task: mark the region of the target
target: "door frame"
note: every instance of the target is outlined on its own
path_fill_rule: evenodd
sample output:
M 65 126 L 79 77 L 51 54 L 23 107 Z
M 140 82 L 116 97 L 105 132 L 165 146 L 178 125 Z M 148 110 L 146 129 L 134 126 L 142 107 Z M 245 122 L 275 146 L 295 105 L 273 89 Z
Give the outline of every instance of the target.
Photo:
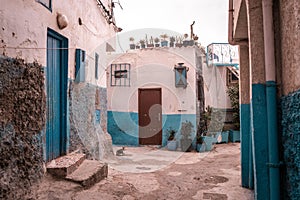
M 160 95 L 160 97 L 159 102 L 162 107 L 162 88 L 139 88 L 138 91 L 138 124 L 139 128 L 138 130 L 139 144 L 141 143 L 141 139 L 143 139 L 139 137 L 140 135 L 140 109 L 142 105 L 141 104 L 141 100 L 140 91 L 159 91 Z M 161 134 L 160 140 L 160 144 L 158 145 L 162 145 L 162 112 L 161 110 L 160 123 L 161 121 L 160 125 L 159 130 L 160 128 L 160 136 Z
M 68 40 L 69 39 L 64 36 L 49 28 L 47 28 L 47 35 L 46 40 L 49 36 L 54 38 L 60 41 L 62 49 L 61 50 L 61 61 L 60 59 L 61 68 L 59 72 L 60 74 L 60 103 L 61 107 L 60 124 L 61 124 L 60 129 L 60 155 L 64 155 L 67 153 L 68 131 L 68 106 L 67 102 L 68 102 L 67 98 L 68 80 Z M 45 70 L 46 72 L 46 94 L 48 89 L 48 85 L 47 81 L 48 77 L 47 70 Z M 47 149 L 46 147 L 46 155 L 45 157 L 47 162 L 53 158 L 48 158 L 48 154 Z M 46 108 L 48 111 L 48 98 L 47 101 L 47 108 Z M 46 59 L 46 65 L 47 67 L 48 62 Z M 48 50 L 47 48 L 46 55 L 47 55 Z M 47 131 L 47 126 L 46 129 Z

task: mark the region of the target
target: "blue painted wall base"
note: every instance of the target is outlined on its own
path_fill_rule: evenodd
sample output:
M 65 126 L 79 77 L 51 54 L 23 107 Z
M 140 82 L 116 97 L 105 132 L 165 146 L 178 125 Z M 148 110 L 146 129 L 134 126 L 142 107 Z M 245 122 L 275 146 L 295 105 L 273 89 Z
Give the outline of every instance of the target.
M 248 188 L 250 188 L 249 180 L 250 176 L 249 177 L 250 171 L 249 173 L 250 157 L 250 147 L 249 149 L 250 143 L 250 104 L 241 104 L 240 107 L 240 121 L 241 141 L 241 178 L 242 186 Z
M 253 153 L 254 175 L 254 179 L 255 199 L 260 200 L 264 200 L 269 199 L 269 174 L 267 165 L 268 161 L 268 138 L 267 131 L 268 133 L 267 125 L 267 121 L 266 98 L 266 88 L 264 84 L 252 84 L 252 97 L 251 104 L 252 126 L 252 139 Z
M 107 128 L 108 132 L 111 135 L 113 144 L 118 145 L 138 146 L 139 144 L 138 131 L 138 113 L 120 112 L 116 112 L 108 111 L 107 114 Z
M 128 112 L 124 112 L 108 111 L 107 118 L 107 128 L 108 132 L 112 137 L 113 144 L 117 145 L 121 145 L 138 146 L 139 142 L 138 113 Z M 177 141 L 180 141 L 180 137 L 181 137 L 180 133 L 181 123 L 187 121 L 192 122 L 194 131 L 192 134 L 193 143 L 192 145 L 196 150 L 196 141 L 195 137 L 196 133 L 196 115 L 194 114 L 163 114 L 162 117 L 162 146 L 166 146 L 168 137 L 167 129 L 173 129 L 177 131 L 175 137 Z

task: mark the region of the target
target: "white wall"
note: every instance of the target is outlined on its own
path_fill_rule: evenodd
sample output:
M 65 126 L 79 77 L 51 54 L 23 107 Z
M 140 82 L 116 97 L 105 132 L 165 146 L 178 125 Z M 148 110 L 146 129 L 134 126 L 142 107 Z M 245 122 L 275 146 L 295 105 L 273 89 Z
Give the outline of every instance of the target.
M 69 39 L 69 78 L 74 79 L 75 51 L 76 48 L 81 48 L 85 50 L 88 56 L 88 65 L 86 73 L 86 80 L 91 83 L 105 86 L 105 67 L 103 66 L 99 68 L 99 77 L 104 77 L 104 79 L 94 80 L 94 51 L 96 48 L 101 49 L 100 53 L 100 63 L 105 58 L 104 45 L 105 41 L 115 36 L 113 25 L 109 25 L 104 18 L 100 10 L 97 6 L 95 0 L 76 1 L 66 0 L 52 0 L 52 12 L 39 3 L 34 0 L 18 1 L 20 0 L 1 0 L 0 15 L 0 22 L 1 26 L 0 33 L 0 47 L 7 47 L 5 48 L 0 48 L 0 53 L 12 57 L 20 57 L 24 59 L 28 62 L 36 61 L 46 67 L 46 51 L 47 27 L 51 28 Z M 57 11 L 67 16 L 69 23 L 65 29 L 60 30 L 57 25 L 56 19 Z M 108 9 L 109 7 L 109 0 L 103 2 Z M 79 25 L 78 18 L 82 19 L 83 25 Z
M 227 69 L 224 65 L 224 67 L 216 66 L 211 66 L 207 67 L 205 64 L 203 68 L 204 80 L 205 104 L 206 108 L 208 106 L 216 108 L 231 108 L 231 105 L 230 100 L 226 92 L 227 88 L 227 75 L 226 73 Z
M 108 110 L 114 111 L 131 112 L 138 112 L 138 96 L 137 92 L 139 88 L 162 88 L 162 105 L 164 114 L 196 114 L 196 79 L 195 58 L 195 47 L 189 47 L 185 48 L 158 48 L 129 51 L 112 60 L 112 63 L 116 64 L 121 63 L 131 63 L 131 87 L 110 86 L 110 66 L 108 66 L 107 74 L 108 102 Z M 175 78 L 174 65 L 182 61 L 190 69 L 187 73 L 187 80 L 188 84 L 187 88 L 175 88 Z

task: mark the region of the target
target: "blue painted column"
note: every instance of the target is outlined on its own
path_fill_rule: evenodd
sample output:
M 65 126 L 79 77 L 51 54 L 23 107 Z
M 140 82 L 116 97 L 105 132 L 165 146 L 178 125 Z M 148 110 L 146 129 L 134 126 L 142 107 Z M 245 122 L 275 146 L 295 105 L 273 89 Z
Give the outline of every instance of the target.
M 240 122 L 241 144 L 241 183 L 243 187 L 250 188 L 250 167 L 252 170 L 252 166 L 250 166 L 250 160 L 252 156 L 250 145 L 251 140 L 250 133 L 250 85 L 249 62 L 249 47 L 245 45 L 239 47 L 239 53 L 240 75 L 239 80 L 240 96 Z M 253 174 L 252 177 L 253 179 Z
M 249 153 L 250 139 L 250 104 L 241 104 L 240 107 L 240 121 L 241 141 L 241 176 L 242 186 L 248 188 L 250 187 L 249 182 L 249 174 L 250 156 L 251 154 Z
M 265 67 L 264 35 L 263 22 L 262 0 L 246 0 L 246 4 L 248 21 L 249 52 L 250 64 L 250 86 L 251 96 L 250 94 L 251 104 L 250 108 L 251 112 L 251 127 L 252 147 L 254 180 L 255 200 L 269 200 L 270 198 L 269 175 L 267 163 L 268 163 L 268 127 L 266 102 Z

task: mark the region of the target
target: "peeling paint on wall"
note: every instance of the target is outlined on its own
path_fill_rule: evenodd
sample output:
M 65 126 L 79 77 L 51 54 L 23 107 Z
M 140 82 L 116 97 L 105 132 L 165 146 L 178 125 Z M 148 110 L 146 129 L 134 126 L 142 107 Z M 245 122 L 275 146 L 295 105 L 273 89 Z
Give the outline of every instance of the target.
M 88 84 L 84 83 L 78 83 L 70 82 L 70 93 L 69 97 L 70 103 L 70 124 L 71 128 L 70 135 L 70 151 L 79 150 L 87 154 L 89 158 L 97 159 L 101 159 L 113 156 L 112 144 L 111 139 L 109 135 L 106 131 L 106 92 L 104 88 L 100 88 L 93 85 Z M 96 109 L 99 109 L 101 114 L 100 119 L 100 124 L 95 123 L 95 115 Z M 98 90 L 99 96 L 100 104 L 96 106 L 96 96 Z

